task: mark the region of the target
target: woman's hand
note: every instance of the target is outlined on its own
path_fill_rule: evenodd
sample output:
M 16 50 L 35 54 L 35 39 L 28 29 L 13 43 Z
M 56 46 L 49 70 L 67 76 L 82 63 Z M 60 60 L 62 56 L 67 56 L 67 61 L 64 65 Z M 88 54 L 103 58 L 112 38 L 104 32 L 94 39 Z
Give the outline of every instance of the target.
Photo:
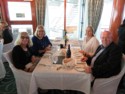
M 51 45 L 49 45 L 44 49 L 47 51 L 51 50 Z
M 28 68 L 25 68 L 24 71 L 28 72 L 32 72 L 35 68 L 36 66 L 33 65 Z
M 38 62 L 40 59 L 40 57 L 32 56 L 31 61 L 33 64 L 38 63 Z
M 40 50 L 37 52 L 41 53 L 46 52 L 46 50 Z
M 36 66 L 34 66 L 34 65 L 30 67 L 28 71 L 29 72 L 33 72 L 33 70 L 34 70 Z
M 34 56 L 31 57 L 31 62 L 34 64 L 36 60 L 36 57 Z

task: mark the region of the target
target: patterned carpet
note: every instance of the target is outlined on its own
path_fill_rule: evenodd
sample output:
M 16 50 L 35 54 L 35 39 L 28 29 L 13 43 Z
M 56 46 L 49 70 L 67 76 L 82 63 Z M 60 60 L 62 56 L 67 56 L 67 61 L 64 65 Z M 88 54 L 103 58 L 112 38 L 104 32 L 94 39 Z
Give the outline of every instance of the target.
M 6 62 L 4 62 L 4 65 L 6 70 L 6 74 L 5 78 L 0 81 L 0 94 L 17 94 L 16 86 L 14 77 L 12 72 L 10 68 L 9 69 L 9 64 Z
M 17 94 L 16 86 L 14 77 L 12 72 L 10 68 L 9 69 L 9 65 L 6 61 L 4 64 L 6 69 L 6 73 L 7 71 L 5 78 L 1 80 L 0 78 L 0 94 Z M 120 83 L 119 88 L 117 94 L 125 94 L 125 75 Z M 63 94 L 66 93 L 64 91 L 56 90 L 52 91 L 54 90 L 49 90 L 49 92 L 43 94 Z M 72 91 L 67 91 L 69 92 L 65 94 L 82 94 L 84 93 Z M 39 94 L 42 94 L 42 93 L 39 92 Z

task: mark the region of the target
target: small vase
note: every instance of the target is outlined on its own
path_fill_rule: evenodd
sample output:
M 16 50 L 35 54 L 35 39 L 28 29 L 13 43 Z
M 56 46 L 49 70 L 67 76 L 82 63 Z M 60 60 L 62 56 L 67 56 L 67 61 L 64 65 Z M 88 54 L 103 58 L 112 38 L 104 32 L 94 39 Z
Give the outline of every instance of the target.
M 66 48 L 68 40 L 66 38 L 65 41 L 65 48 Z

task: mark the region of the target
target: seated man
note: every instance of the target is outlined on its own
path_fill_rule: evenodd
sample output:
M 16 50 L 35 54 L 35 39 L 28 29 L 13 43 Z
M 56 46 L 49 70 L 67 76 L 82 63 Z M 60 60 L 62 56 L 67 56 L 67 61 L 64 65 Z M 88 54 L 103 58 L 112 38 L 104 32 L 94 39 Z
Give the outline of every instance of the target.
M 121 68 L 121 63 L 122 53 L 120 49 L 112 40 L 112 36 L 111 32 L 107 31 L 105 31 L 101 33 L 101 39 L 102 45 L 100 45 L 97 49 L 95 53 L 92 57 L 86 57 L 86 56 L 82 58 L 82 61 L 86 61 L 88 66 L 85 67 L 85 71 L 89 73 L 93 73 L 92 74 L 94 78 L 94 79 L 99 78 L 106 78 L 116 75 L 120 72 Z

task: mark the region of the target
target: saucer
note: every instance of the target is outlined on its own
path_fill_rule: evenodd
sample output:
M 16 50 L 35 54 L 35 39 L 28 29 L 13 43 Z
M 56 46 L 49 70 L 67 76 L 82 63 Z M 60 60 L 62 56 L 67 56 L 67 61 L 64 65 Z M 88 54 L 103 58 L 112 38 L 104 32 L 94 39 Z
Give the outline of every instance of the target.
M 79 66 L 75 66 L 74 70 L 75 68 L 75 70 L 80 72 L 84 72 L 86 70 L 84 68 Z

